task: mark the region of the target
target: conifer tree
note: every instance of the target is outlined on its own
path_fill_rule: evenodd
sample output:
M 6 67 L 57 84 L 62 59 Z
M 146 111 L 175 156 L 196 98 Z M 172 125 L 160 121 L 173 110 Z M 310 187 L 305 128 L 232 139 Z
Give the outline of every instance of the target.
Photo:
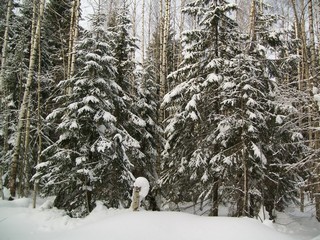
M 157 112 L 158 100 L 156 97 L 156 83 L 152 81 L 147 73 L 144 69 L 140 70 L 142 66 L 133 58 L 137 49 L 136 40 L 131 34 L 131 22 L 129 16 L 128 5 L 128 1 L 123 1 L 115 9 L 113 21 L 109 21 L 109 28 L 114 34 L 113 43 L 113 55 L 117 61 L 116 69 L 117 69 L 116 81 L 123 91 L 122 104 L 117 106 L 116 113 L 119 122 L 132 138 L 134 145 L 129 148 L 128 155 L 132 161 L 133 165 L 133 172 L 135 176 L 143 176 L 149 179 L 153 188 L 158 178 L 155 167 L 155 163 L 158 156 L 157 147 L 159 136 L 161 129 L 157 122 Z M 153 208 L 159 208 L 159 206 L 153 206 Z M 150 196 L 155 194 L 151 191 Z
M 195 15 L 200 28 L 185 33 L 184 60 L 180 69 L 170 75 L 171 77 L 185 80 L 165 96 L 163 104 L 173 110 L 173 115 L 169 117 L 166 129 L 167 143 L 164 153 L 165 159 L 162 177 L 162 184 L 171 201 L 178 203 L 183 200 L 198 202 L 209 200 L 211 204 L 211 215 L 217 215 L 219 202 L 231 203 L 230 214 L 238 216 L 254 216 L 258 214 L 261 204 L 265 204 L 271 216 L 273 208 L 282 209 L 288 198 L 294 198 L 294 178 L 299 178 L 296 171 L 286 171 L 286 167 L 291 166 L 304 156 L 302 154 L 307 148 L 301 141 L 302 135 L 296 120 L 297 108 L 278 98 L 279 90 L 277 80 L 280 76 L 276 69 L 276 60 L 267 58 L 267 53 L 276 52 L 276 47 L 280 45 L 279 35 L 270 28 L 277 19 L 273 16 L 263 15 L 259 8 L 255 9 L 254 21 L 251 37 L 239 33 L 239 28 L 226 12 L 235 9 L 234 5 L 221 1 L 210 3 L 203 1 L 197 1 L 187 5 L 186 11 Z M 296 152 L 295 157 L 288 156 L 288 152 Z M 266 6 L 258 4 L 254 7 Z
M 53 80 L 58 83 L 61 80 L 65 80 L 67 76 L 68 52 L 68 43 L 70 35 L 70 19 L 72 0 L 66 0 L 62 1 L 56 0 L 52 0 L 47 3 L 45 11 L 44 28 L 44 33 L 42 39 L 42 51 L 44 55 L 43 60 L 44 61 L 43 68 L 45 70 L 50 70 Z
M 213 159 L 218 150 L 212 140 L 211 134 L 218 128 L 217 122 L 221 115 L 219 107 L 220 98 L 217 89 L 223 78 L 223 69 L 232 63 L 228 61 L 237 51 L 235 42 L 237 38 L 234 21 L 228 17 L 227 13 L 235 9 L 234 5 L 225 3 L 225 1 L 217 1 L 210 3 L 206 1 L 194 1 L 186 6 L 184 11 L 198 20 L 199 28 L 184 32 L 184 58 L 179 69 L 168 76 L 181 83 L 170 91 L 165 97 L 163 103 L 172 114 L 168 119 L 166 128 L 167 142 L 165 150 L 162 177 L 162 186 L 170 200 L 177 203 L 183 200 L 197 202 L 198 200 L 211 199 L 212 206 L 211 215 L 217 215 L 219 180 L 225 171 Z

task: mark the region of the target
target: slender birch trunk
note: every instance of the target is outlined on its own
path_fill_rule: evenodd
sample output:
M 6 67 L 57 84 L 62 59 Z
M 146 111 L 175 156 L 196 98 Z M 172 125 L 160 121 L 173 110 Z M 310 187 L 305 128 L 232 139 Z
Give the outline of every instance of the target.
M 2 200 L 6 199 L 5 198 L 3 190 L 3 178 L 2 180 L 3 174 L 3 168 L 0 164 L 0 192 Z
M 309 1 L 308 2 L 308 7 L 309 21 L 309 25 L 310 43 L 311 63 L 311 75 L 312 75 L 310 79 L 310 87 L 308 88 L 313 88 L 316 81 L 315 81 L 317 77 L 316 70 L 316 58 L 315 39 L 314 25 L 313 8 L 313 4 L 312 0 L 311 0 Z
M 180 41 L 179 50 L 178 63 L 179 65 L 182 61 L 183 56 L 182 55 L 182 49 L 183 51 L 182 46 L 183 46 L 182 43 L 182 36 L 184 29 L 185 20 L 185 16 L 183 12 L 182 11 L 182 10 L 186 3 L 186 0 L 181 0 L 180 16 L 179 31 L 179 43 Z
M 159 1 L 160 7 L 159 25 L 159 44 L 160 42 L 159 51 L 159 77 L 160 93 L 159 98 L 161 102 L 161 81 L 163 73 L 162 69 L 163 61 L 163 44 L 164 26 L 163 8 L 163 0 L 161 0 Z M 162 111 L 160 108 L 159 115 L 159 123 L 162 123 Z
M 12 0 L 9 0 L 8 2 L 7 9 L 5 26 L 5 30 L 3 38 L 3 42 L 1 59 L 1 63 L 0 82 L 0 91 L 1 97 L 3 97 L 4 89 L 4 85 L 5 85 L 4 81 L 5 69 L 7 59 L 8 41 L 8 36 L 10 19 L 12 8 Z
M 152 1 L 150 1 L 149 4 L 149 8 L 148 23 L 148 43 L 150 43 L 151 39 L 151 23 L 152 17 L 151 19 L 152 9 Z
M 41 0 L 40 3 L 38 20 L 37 21 L 36 29 L 30 52 L 30 58 L 28 74 L 27 78 L 24 92 L 23 99 L 19 112 L 19 116 L 15 142 L 14 147 L 14 151 L 10 169 L 9 184 L 11 199 L 15 198 L 16 192 L 16 182 L 19 158 L 19 154 L 21 146 L 22 131 L 24 123 L 24 119 L 26 115 L 28 104 L 28 98 L 30 94 L 30 89 L 32 81 L 34 74 L 34 70 L 36 54 L 36 49 L 38 45 L 40 35 L 41 27 L 41 20 L 43 15 L 44 9 L 45 0 Z
M 142 0 L 142 30 L 141 28 L 142 32 L 142 37 L 141 41 L 142 43 L 141 47 L 142 57 L 142 66 L 144 66 L 145 54 L 145 0 Z
M 9 118 L 7 102 L 6 98 L 7 92 L 6 94 L 5 74 L 7 58 L 8 40 L 8 35 L 9 29 L 10 19 L 12 8 L 12 0 L 8 1 L 7 9 L 5 26 L 5 30 L 3 38 L 3 42 L 1 60 L 0 84 L 0 107 L 2 107 L 3 115 L 4 117 L 3 122 L 4 120 L 3 135 L 4 142 L 3 149 L 3 153 L 5 156 L 8 150 L 8 138 L 9 122 Z
M 301 48 L 302 56 L 302 67 L 301 71 L 302 73 L 302 77 L 305 87 L 311 96 L 313 94 L 312 91 L 312 80 L 310 77 L 309 59 L 308 54 L 307 41 L 305 25 L 305 17 L 304 10 L 301 15 L 301 21 L 300 19 L 301 25 L 301 38 L 300 36 L 301 41 L 301 45 L 302 49 Z M 314 144 L 313 139 L 314 141 L 312 126 L 313 128 L 313 122 L 312 118 L 313 110 L 311 106 L 313 104 L 309 105 L 307 110 L 308 112 L 308 135 L 309 145 L 312 149 L 314 146 Z M 305 0 L 301 0 L 301 3 L 303 7 L 304 1 Z
M 163 27 L 162 46 L 161 52 L 162 52 L 161 56 L 160 77 L 160 100 L 161 102 L 163 98 L 166 93 L 167 89 L 167 79 L 166 81 L 167 73 L 167 48 L 169 31 L 170 23 L 169 24 L 170 18 L 170 0 L 166 0 L 165 3 L 165 14 Z M 162 123 L 165 118 L 165 111 L 162 109 L 160 109 L 159 122 Z
M 132 21 L 132 33 L 134 38 L 138 37 L 137 36 L 137 21 L 136 23 L 137 15 L 137 0 L 134 0 L 133 2 L 133 6 Z M 135 50 L 133 53 L 133 58 L 134 60 L 136 56 L 135 55 Z
M 293 9 L 295 20 L 295 31 L 296 39 L 300 39 L 301 33 L 301 27 L 297 11 L 296 4 L 296 0 L 291 0 L 291 2 Z M 301 65 L 302 65 L 300 61 L 298 68 L 298 87 L 301 92 L 303 89 L 303 80 L 301 70 L 302 69 Z M 297 55 L 300 56 L 301 54 L 301 50 L 299 46 L 297 48 Z
M 29 194 L 30 189 L 29 180 L 30 176 L 29 175 L 29 154 L 30 134 L 30 129 L 31 125 L 30 118 L 31 114 L 30 103 L 30 94 L 28 98 L 27 110 L 26 123 L 24 141 L 24 152 L 22 164 L 22 174 L 20 178 L 20 183 L 22 187 L 22 191 L 20 191 L 20 195 L 23 197 L 27 197 Z
M 78 35 L 79 12 L 80 4 L 80 0 L 74 0 L 72 4 L 71 11 L 70 26 L 69 37 L 68 56 L 67 76 L 67 79 L 69 79 L 74 75 L 75 67 L 75 50 L 76 46 L 75 43 L 77 39 Z M 70 86 L 67 90 L 67 94 L 71 94 L 72 91 Z
M 20 196 L 24 197 L 28 196 L 30 188 L 29 183 L 29 179 L 28 168 L 29 162 L 28 158 L 29 153 L 28 148 L 29 150 L 30 134 L 30 124 L 31 126 L 30 117 L 31 113 L 30 108 L 30 101 L 31 95 L 30 92 L 27 101 L 27 112 L 24 137 L 24 152 L 22 161 L 21 166 L 21 173 L 19 177 L 19 185 L 18 196 Z M 35 40 L 35 34 L 37 21 L 36 17 L 37 13 L 37 1 L 33 0 L 33 13 L 32 17 L 31 38 L 31 46 L 32 46 Z
M 317 74 L 316 57 L 315 40 L 314 23 L 313 6 L 313 2 L 314 1 L 310 0 L 308 2 L 309 28 L 310 44 L 310 48 L 311 60 L 310 71 L 311 75 L 309 79 L 309 89 L 310 93 L 313 93 L 314 84 L 317 83 Z M 320 186 L 319 182 L 320 178 L 319 176 L 320 172 L 320 169 L 318 164 L 315 165 L 316 172 L 316 176 L 314 177 L 315 185 L 315 193 L 316 191 L 315 197 L 316 217 L 320 222 Z M 315 133 L 314 142 L 314 146 L 317 150 L 319 147 L 318 141 L 319 133 L 317 130 Z M 312 111 L 313 109 L 309 110 L 314 114 L 319 114 L 315 111 Z M 316 127 L 318 127 L 319 123 L 315 124 L 312 124 Z
M 71 8 L 70 21 L 69 39 L 68 46 L 68 53 L 67 70 L 67 79 L 69 79 L 70 78 L 72 57 L 72 51 L 74 40 L 73 42 L 74 30 L 74 25 L 75 11 L 76 1 L 78 0 L 73 0 Z
M 252 0 L 251 4 L 250 15 L 250 29 L 249 27 L 250 44 L 249 50 L 250 52 L 253 48 L 256 40 L 256 25 L 255 27 L 256 21 L 256 0 Z
M 38 57 L 39 61 L 38 70 L 38 74 L 37 99 L 37 110 L 38 108 L 37 115 L 37 126 L 38 142 L 37 161 L 37 165 L 41 163 L 42 142 L 42 138 L 41 131 L 42 127 L 41 110 L 41 79 L 40 75 L 41 71 L 41 50 L 40 43 L 38 48 L 39 50 Z M 39 189 L 39 179 L 37 176 L 34 181 L 33 202 L 33 208 L 36 208 L 36 204 L 37 196 Z
M 308 59 L 307 40 L 306 34 L 305 23 L 306 21 L 304 12 L 303 10 L 301 14 L 300 25 L 300 30 L 301 28 L 300 35 L 301 43 L 302 63 L 302 77 L 305 87 L 309 92 L 310 90 L 312 91 L 311 87 L 310 76 Z M 301 0 L 301 3 L 303 7 L 304 5 L 304 0 Z M 312 139 L 312 136 L 310 136 L 310 130 L 309 132 L 309 138 Z
M 74 74 L 75 68 L 75 55 L 76 45 L 75 43 L 78 37 L 78 30 L 79 20 L 79 16 L 80 0 L 76 0 L 75 11 L 74 27 L 73 36 L 72 53 L 71 63 L 70 72 L 70 76 L 71 78 Z

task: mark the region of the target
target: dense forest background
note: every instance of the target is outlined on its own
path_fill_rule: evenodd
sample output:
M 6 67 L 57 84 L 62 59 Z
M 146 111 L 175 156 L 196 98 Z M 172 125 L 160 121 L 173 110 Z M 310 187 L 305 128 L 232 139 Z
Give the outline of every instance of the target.
M 96 200 L 102 200 L 106 206 L 120 208 L 130 206 L 132 185 L 136 177 L 143 176 L 149 180 L 152 188 L 147 200 L 148 209 L 158 210 L 166 206 L 173 210 L 180 210 L 184 203 L 192 203 L 195 209 L 208 209 L 207 215 L 219 215 L 219 205 L 228 206 L 230 216 L 257 216 L 263 205 L 272 219 L 274 210 L 282 211 L 289 203 L 299 204 L 303 212 L 306 197 L 315 205 L 316 217 L 320 220 L 319 116 L 320 92 L 319 88 L 320 52 L 320 2 L 315 0 L 238 0 L 234 1 L 216 0 L 116 0 L 99 0 L 90 2 L 94 9 L 86 28 L 78 24 L 83 15 L 80 0 L 0 0 L 0 44 L 1 52 L 0 93 L 1 97 L 0 118 L 0 187 L 10 188 L 11 199 L 33 195 L 35 203 L 37 195 L 55 195 L 55 207 L 65 209 L 70 216 L 86 216 L 94 208 Z

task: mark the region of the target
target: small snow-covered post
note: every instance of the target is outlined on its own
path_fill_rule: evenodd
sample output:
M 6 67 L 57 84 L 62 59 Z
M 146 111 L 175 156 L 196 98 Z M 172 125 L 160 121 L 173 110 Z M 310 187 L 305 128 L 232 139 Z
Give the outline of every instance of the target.
M 146 178 L 142 177 L 138 177 L 135 181 L 133 187 L 132 199 L 131 208 L 134 211 L 138 211 L 140 207 L 141 201 L 147 196 L 150 187 L 149 182 Z
M 140 198 L 139 194 L 141 189 L 142 188 L 134 186 L 133 189 L 132 202 L 131 207 L 133 211 L 137 211 L 139 209 L 140 203 Z

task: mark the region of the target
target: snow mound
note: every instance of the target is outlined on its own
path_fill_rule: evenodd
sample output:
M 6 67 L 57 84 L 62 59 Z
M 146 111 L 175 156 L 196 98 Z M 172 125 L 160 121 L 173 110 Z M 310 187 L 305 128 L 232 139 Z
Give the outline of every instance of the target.
M 104 206 L 102 202 L 97 202 L 96 207 L 87 217 L 79 219 L 67 216 L 64 211 L 54 208 L 50 208 L 52 199 L 40 201 L 37 209 L 30 208 L 32 201 L 27 199 L 18 199 L 11 202 L 0 200 L 0 226 L 1 240 L 86 240 L 90 239 L 97 240 L 142 240 L 146 239 L 159 240 L 174 240 L 178 239 L 185 240 L 206 240 L 210 239 L 231 240 L 308 240 L 320 234 L 320 231 L 316 231 L 311 235 L 301 235 L 296 232 L 289 234 L 286 230 L 286 233 L 277 231 L 276 224 L 269 221 L 264 223 L 254 219 L 248 218 L 214 217 L 204 217 L 178 212 L 165 212 L 131 211 L 128 209 L 109 209 Z M 144 180 L 138 179 L 139 186 L 148 186 Z M 308 231 L 308 225 L 302 226 Z M 317 236 L 314 240 L 320 240 Z
M 142 177 L 138 177 L 135 181 L 134 183 L 134 187 L 140 187 L 141 189 L 139 193 L 140 198 L 143 199 L 147 196 L 150 187 L 149 182 L 146 178 Z

